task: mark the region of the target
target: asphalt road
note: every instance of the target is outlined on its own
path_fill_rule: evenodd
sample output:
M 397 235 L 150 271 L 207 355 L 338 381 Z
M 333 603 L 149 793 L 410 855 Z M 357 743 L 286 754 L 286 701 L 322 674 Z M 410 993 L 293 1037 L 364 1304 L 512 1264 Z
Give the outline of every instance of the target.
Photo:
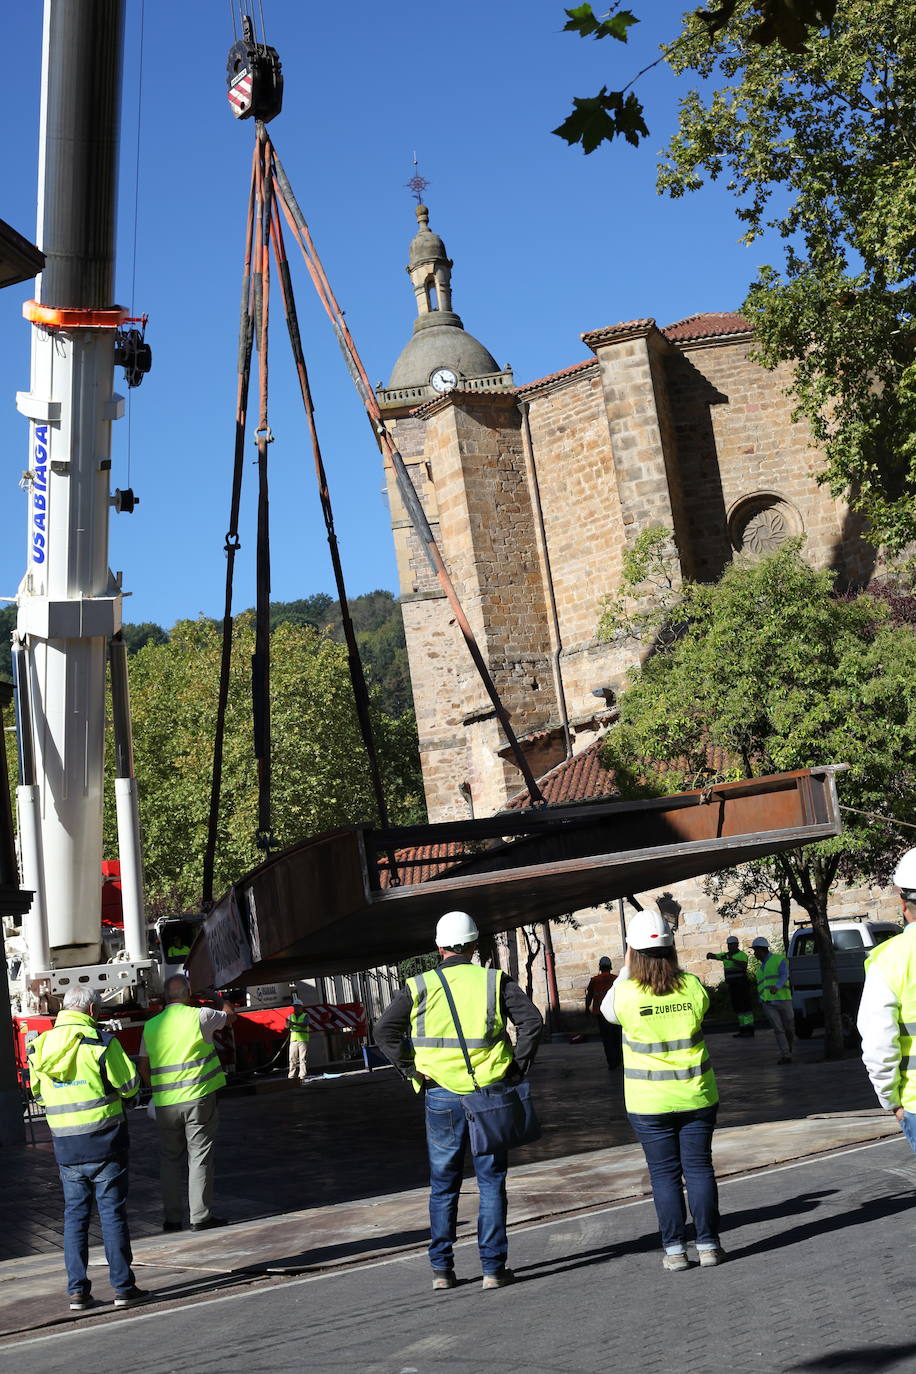
M 916 1323 L 913 1318 L 916 1159 L 901 1138 L 724 1182 L 722 1187 L 723 1243 L 731 1258 L 722 1267 L 670 1275 L 662 1271 L 651 1202 L 637 1202 L 512 1232 L 509 1257 L 520 1281 L 509 1289 L 483 1294 L 475 1246 L 461 1246 L 457 1256 L 459 1287 L 434 1296 L 425 1257 L 409 1256 L 315 1277 L 282 1280 L 180 1305 L 163 1305 L 81 1322 L 74 1330 L 1 1346 L 0 1365 L 21 1374 L 71 1374 L 74 1369 L 129 1369 L 131 1374 L 190 1374 L 197 1371 L 333 1374 L 343 1370 L 369 1374 L 586 1374 L 619 1370 L 650 1374 L 868 1374 L 912 1374 L 916 1367 Z

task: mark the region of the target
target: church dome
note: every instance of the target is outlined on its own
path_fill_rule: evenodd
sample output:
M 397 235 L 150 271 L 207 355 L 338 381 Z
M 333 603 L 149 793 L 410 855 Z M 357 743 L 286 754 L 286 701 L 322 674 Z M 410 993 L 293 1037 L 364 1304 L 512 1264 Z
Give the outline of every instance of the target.
M 418 318 L 413 336 L 402 351 L 395 364 L 388 385 L 389 389 L 421 386 L 427 383 L 433 371 L 442 366 L 453 368 L 461 378 L 485 376 L 501 371 L 499 366 L 487 349 L 476 339 L 462 328 L 458 317 L 448 312 L 458 322 L 458 326 L 426 317 Z

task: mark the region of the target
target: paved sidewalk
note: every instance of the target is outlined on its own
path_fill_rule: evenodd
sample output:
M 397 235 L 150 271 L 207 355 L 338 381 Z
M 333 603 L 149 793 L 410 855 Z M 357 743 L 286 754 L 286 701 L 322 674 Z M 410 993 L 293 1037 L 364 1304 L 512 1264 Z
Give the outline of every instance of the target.
M 216 1232 L 161 1235 L 154 1125 L 142 1112 L 132 1120 L 132 1231 L 140 1283 L 170 1303 L 232 1285 L 283 1281 L 280 1275 L 314 1273 L 400 1252 L 424 1251 L 427 1231 L 422 1107 L 390 1070 L 367 1075 L 319 1080 L 302 1089 L 267 1081 L 258 1093 L 231 1097 L 223 1103 L 217 1182 L 218 1209 L 237 1224 Z M 898 1133 L 894 1121 L 874 1108 L 870 1088 L 858 1060 L 819 1063 L 817 1041 L 803 1047 L 804 1063 L 777 1069 L 771 1035 L 746 1043 L 719 1034 L 710 1043 L 724 1100 L 716 1140 L 717 1172 L 723 1178 Z M 520 1151 L 509 1175 L 511 1224 L 608 1206 L 649 1192 L 642 1156 L 623 1114 L 619 1075 L 609 1076 L 597 1044 L 545 1046 L 535 1072 L 535 1090 L 546 1133 L 541 1141 Z M 75 1321 L 100 1320 L 99 1316 L 70 1315 L 66 1307 L 60 1245 L 61 1200 L 49 1142 L 42 1140 L 3 1159 L 7 1185 L 0 1214 L 7 1249 L 18 1243 L 17 1256 L 0 1263 L 0 1337 Z M 476 1198 L 473 1181 L 467 1183 L 459 1215 L 459 1235 L 472 1235 Z M 27 1205 L 15 1175 L 33 1192 L 44 1192 L 41 1222 L 24 1216 Z M 104 1305 L 95 1310 L 105 1319 L 112 1312 L 104 1262 L 93 1284 Z

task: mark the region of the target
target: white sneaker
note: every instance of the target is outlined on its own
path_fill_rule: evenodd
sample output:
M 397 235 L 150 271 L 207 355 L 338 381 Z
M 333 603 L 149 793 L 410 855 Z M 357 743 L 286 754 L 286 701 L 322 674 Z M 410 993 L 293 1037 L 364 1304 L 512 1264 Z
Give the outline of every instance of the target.
M 512 1270 L 506 1268 L 495 1273 L 487 1273 L 482 1276 L 482 1291 L 494 1290 L 508 1286 L 515 1281 L 515 1276 Z

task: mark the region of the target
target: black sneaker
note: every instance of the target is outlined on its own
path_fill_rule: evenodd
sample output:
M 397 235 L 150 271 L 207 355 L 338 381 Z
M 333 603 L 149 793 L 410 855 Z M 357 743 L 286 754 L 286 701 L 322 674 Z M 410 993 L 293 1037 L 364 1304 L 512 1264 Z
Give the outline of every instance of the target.
M 143 1303 L 149 1300 L 151 1296 L 149 1291 L 141 1289 L 135 1285 L 125 1292 L 116 1294 L 114 1300 L 114 1307 L 121 1308 L 129 1307 Z
M 194 1232 L 203 1231 L 215 1228 L 226 1226 L 228 1223 L 227 1219 L 212 1216 L 202 1221 L 195 1223 L 190 1223 L 190 1230 Z
M 90 1291 L 87 1290 L 68 1294 L 69 1308 L 72 1311 L 84 1311 L 89 1309 L 95 1304 Z

